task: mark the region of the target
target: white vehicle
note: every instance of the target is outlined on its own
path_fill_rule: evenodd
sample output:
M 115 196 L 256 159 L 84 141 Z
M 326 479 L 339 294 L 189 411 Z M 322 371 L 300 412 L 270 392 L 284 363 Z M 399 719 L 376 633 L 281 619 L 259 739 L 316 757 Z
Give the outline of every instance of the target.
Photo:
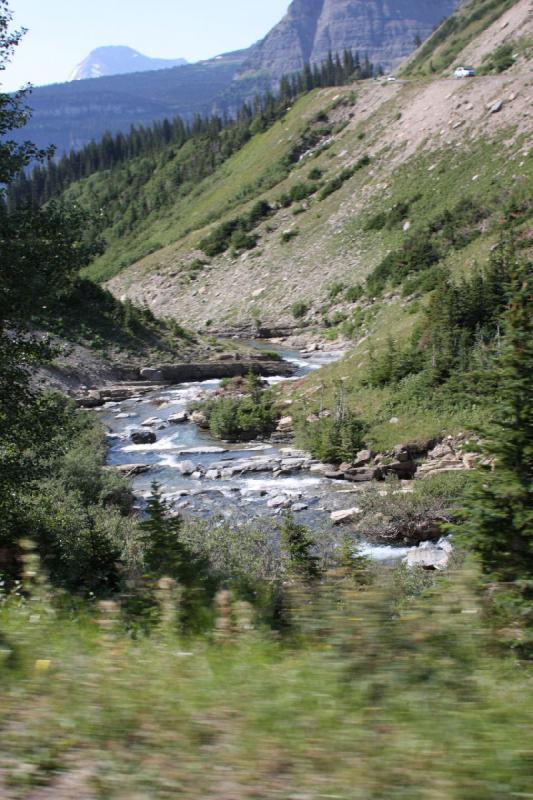
M 470 77 L 475 77 L 475 69 L 472 67 L 460 66 L 455 69 L 454 74 L 454 78 L 460 79 Z

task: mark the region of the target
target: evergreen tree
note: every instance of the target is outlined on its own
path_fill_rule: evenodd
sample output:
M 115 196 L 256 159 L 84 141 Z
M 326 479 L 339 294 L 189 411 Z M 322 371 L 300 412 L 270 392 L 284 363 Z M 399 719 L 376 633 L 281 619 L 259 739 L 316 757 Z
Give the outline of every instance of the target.
M 318 557 L 311 552 L 315 545 L 306 527 L 296 522 L 292 514 L 288 513 L 284 516 L 281 532 L 281 543 L 287 559 L 289 571 L 306 580 L 314 580 L 320 576 L 320 570 L 318 562 Z
M 504 581 L 529 580 L 533 578 L 533 360 L 533 264 L 521 263 L 513 256 L 509 305 L 505 320 L 505 337 L 503 350 L 497 364 L 497 400 L 490 427 L 485 436 L 484 451 L 494 462 L 494 470 L 481 475 L 461 514 L 462 523 L 455 528 L 480 556 L 484 572 L 492 578 Z

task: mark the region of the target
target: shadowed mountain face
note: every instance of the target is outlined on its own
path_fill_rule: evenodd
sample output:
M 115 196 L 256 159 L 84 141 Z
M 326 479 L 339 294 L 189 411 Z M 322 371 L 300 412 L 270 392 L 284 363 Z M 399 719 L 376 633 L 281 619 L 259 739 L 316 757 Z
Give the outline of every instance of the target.
M 260 42 L 254 47 L 245 67 L 250 70 L 265 70 L 276 76 L 301 69 L 306 62 L 319 63 L 327 58 L 329 51 L 340 52 L 347 48 L 368 55 L 371 61 L 388 69 L 396 65 L 414 49 L 417 37 L 423 40 L 428 36 L 436 25 L 456 8 L 460 0 L 294 0 L 282 21 Z
M 161 59 L 148 57 L 131 48 L 122 46 L 108 46 L 94 49 L 76 68 L 68 80 L 78 80 L 164 69 L 184 65 L 188 62 L 184 59 Z

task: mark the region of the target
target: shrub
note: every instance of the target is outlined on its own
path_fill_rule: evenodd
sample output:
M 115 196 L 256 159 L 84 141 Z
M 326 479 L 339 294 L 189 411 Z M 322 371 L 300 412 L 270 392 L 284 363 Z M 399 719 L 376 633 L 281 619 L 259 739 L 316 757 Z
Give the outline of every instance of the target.
M 296 227 L 292 229 L 282 233 L 280 239 L 282 243 L 288 243 L 299 235 L 299 231 Z
M 481 74 L 487 74 L 492 72 L 501 73 L 513 66 L 515 59 L 513 55 L 514 47 L 512 43 L 504 43 L 491 54 L 485 57 L 483 66 L 480 71 Z
M 345 288 L 345 284 L 340 282 L 335 282 L 328 287 L 328 295 L 331 301 L 335 300 L 338 296 Z
M 363 296 L 364 292 L 362 285 L 355 285 L 357 286 L 348 287 L 345 292 L 345 300 L 350 303 L 354 303 L 358 301 Z
M 342 416 L 321 417 L 318 421 L 311 424 L 307 423 L 299 425 L 299 433 L 306 447 L 314 457 L 321 461 L 329 463 L 339 463 L 353 460 L 359 450 L 363 447 L 366 430 L 366 426 L 356 415 L 346 410 Z
M 308 179 L 312 181 L 317 181 L 321 179 L 322 178 L 323 172 L 319 167 L 314 167 L 309 171 L 308 175 Z
M 299 319 L 303 318 L 309 311 L 309 304 L 304 301 L 297 301 L 292 305 L 291 310 L 294 318 Z
M 268 436 L 276 427 L 276 414 L 270 398 L 267 394 L 255 394 L 257 395 L 241 398 L 226 398 L 218 399 L 203 407 L 203 411 L 207 414 L 211 433 L 218 438 L 230 441 L 249 441 L 260 436 Z

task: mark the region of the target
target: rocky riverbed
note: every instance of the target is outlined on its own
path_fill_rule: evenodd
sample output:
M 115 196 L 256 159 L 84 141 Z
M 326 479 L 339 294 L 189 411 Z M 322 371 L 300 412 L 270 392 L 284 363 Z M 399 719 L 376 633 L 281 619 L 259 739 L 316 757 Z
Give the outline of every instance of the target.
M 318 530 L 352 523 L 361 518 L 361 499 L 378 491 L 376 481 L 359 481 L 361 467 L 346 465 L 331 475 L 331 467 L 315 461 L 310 455 L 291 446 L 265 441 L 234 445 L 214 440 L 209 432 L 196 425 L 186 410 L 190 402 L 219 388 L 219 378 L 166 385 L 133 386 L 128 396 L 111 399 L 97 410 L 109 432 L 109 466 L 132 478 L 134 491 L 140 508 L 150 493 L 152 481 L 158 481 L 176 511 L 199 518 L 223 518 L 236 525 L 257 519 L 274 520 L 288 510 L 313 529 Z M 283 358 L 278 374 L 266 378 L 271 383 L 299 378 L 341 357 L 342 351 L 327 350 L 295 351 L 278 348 Z M 406 556 L 409 551 L 398 538 L 389 544 L 386 535 L 381 543 L 362 540 L 362 549 L 374 557 L 387 559 Z M 399 453 L 400 477 L 412 477 L 412 469 L 404 474 L 405 455 Z M 395 492 L 409 492 L 408 482 L 400 480 Z M 156 379 L 164 376 L 149 374 L 145 378 Z M 369 452 L 364 458 L 375 458 Z

